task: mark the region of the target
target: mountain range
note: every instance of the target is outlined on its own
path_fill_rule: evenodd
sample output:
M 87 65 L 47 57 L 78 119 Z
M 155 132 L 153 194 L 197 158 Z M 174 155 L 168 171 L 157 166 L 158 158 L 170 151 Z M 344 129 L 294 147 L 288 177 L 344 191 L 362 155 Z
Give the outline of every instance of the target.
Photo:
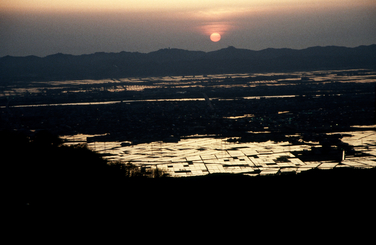
M 367 46 L 361 46 L 353 48 L 335 46 L 313 47 L 298 50 L 285 48 L 277 49 L 270 48 L 258 51 L 237 48 L 230 46 L 226 48 L 211 52 L 193 51 L 178 49 L 162 49 L 148 53 L 130 52 L 108 53 L 100 52 L 92 54 L 78 55 L 73 55 L 58 53 L 44 57 L 30 56 L 21 57 L 5 56 L 0 58 L 0 82 L 27 81 L 67 80 L 80 79 L 96 79 L 130 77 L 188 75 L 234 73 L 273 72 L 281 72 L 305 70 L 316 70 L 361 68 L 376 69 L 376 44 Z

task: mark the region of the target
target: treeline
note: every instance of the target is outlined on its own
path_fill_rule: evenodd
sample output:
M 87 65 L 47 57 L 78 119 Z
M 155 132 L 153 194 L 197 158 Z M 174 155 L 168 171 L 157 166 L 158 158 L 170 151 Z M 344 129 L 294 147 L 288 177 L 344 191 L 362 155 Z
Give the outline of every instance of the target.
M 7 179 L 6 184 L 6 188 L 12 197 L 8 200 L 14 204 L 23 205 L 33 205 L 38 204 L 50 206 L 63 205 L 61 204 L 73 205 L 85 203 L 97 203 L 110 202 L 116 199 L 122 200 L 125 196 L 125 192 L 129 194 L 131 190 L 127 190 L 127 180 L 130 178 L 136 179 L 150 177 L 161 177 L 164 173 L 154 173 L 147 175 L 141 172 L 139 168 L 129 163 L 113 162 L 107 162 L 101 155 L 90 150 L 84 145 L 77 145 L 69 146 L 63 145 L 63 141 L 57 136 L 47 131 L 43 130 L 35 133 L 30 133 L 14 131 L 4 131 L 0 132 L 1 143 L 0 147 L 3 176 Z

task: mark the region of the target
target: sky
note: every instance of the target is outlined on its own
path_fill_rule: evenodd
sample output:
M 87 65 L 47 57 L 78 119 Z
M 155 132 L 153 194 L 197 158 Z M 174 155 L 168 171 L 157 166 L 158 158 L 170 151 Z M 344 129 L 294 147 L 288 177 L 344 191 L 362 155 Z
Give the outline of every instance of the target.
M 0 0 L 0 58 L 7 55 L 18 56 L 36 55 L 42 57 L 52 54 L 61 53 L 78 55 L 99 52 L 118 52 L 122 51 L 146 53 L 164 48 L 176 48 L 190 50 L 212 51 L 232 46 L 254 50 L 269 48 L 286 48 L 301 49 L 313 46 L 327 46 L 332 45 L 352 47 L 363 45 L 376 44 L 376 0 L 213 0 L 45 0 Z M 217 42 L 210 41 L 210 35 L 215 32 L 221 34 L 221 40 Z

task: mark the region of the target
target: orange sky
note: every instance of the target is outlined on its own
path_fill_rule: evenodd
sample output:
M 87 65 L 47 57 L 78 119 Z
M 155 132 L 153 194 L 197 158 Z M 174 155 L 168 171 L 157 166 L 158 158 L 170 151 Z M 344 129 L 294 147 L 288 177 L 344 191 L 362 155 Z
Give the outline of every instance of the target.
M 282 7 L 303 6 L 321 6 L 325 8 L 337 6 L 348 6 L 352 7 L 362 5 L 373 5 L 375 4 L 373 0 L 307 0 L 303 1 L 299 0 L 234 0 L 230 1 L 226 0 L 150 0 L 53 0 L 55 1 L 47 0 L 2 0 L 1 3 L 2 7 L 8 9 L 47 11 L 55 10 L 64 11 L 84 10 L 89 11 L 120 10 L 131 11 L 146 11 L 171 10 L 175 11 L 184 10 L 221 9 L 236 8 L 255 8 L 262 7 L 262 8 L 274 6 Z
M 76 0 L 0 0 L 0 47 L 0 57 L 8 54 L 17 55 L 25 55 L 29 54 L 42 55 L 59 52 L 76 54 L 103 51 L 109 52 L 130 51 L 150 52 L 161 48 L 172 47 L 185 49 L 211 51 L 231 45 L 239 48 L 260 49 L 272 47 L 302 48 L 319 45 L 331 45 L 354 46 L 376 43 L 376 1 L 371 0 L 231 0 Z M 209 37 L 215 31 L 222 35 L 221 41 L 214 43 L 210 41 Z

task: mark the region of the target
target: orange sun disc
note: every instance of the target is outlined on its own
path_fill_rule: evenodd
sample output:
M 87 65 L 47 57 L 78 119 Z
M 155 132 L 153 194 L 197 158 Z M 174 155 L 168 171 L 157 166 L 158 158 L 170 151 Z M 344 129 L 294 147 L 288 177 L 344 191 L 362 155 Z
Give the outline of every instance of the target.
M 216 42 L 220 41 L 221 37 L 222 36 L 218 33 L 212 33 L 210 36 L 210 40 L 214 42 Z

